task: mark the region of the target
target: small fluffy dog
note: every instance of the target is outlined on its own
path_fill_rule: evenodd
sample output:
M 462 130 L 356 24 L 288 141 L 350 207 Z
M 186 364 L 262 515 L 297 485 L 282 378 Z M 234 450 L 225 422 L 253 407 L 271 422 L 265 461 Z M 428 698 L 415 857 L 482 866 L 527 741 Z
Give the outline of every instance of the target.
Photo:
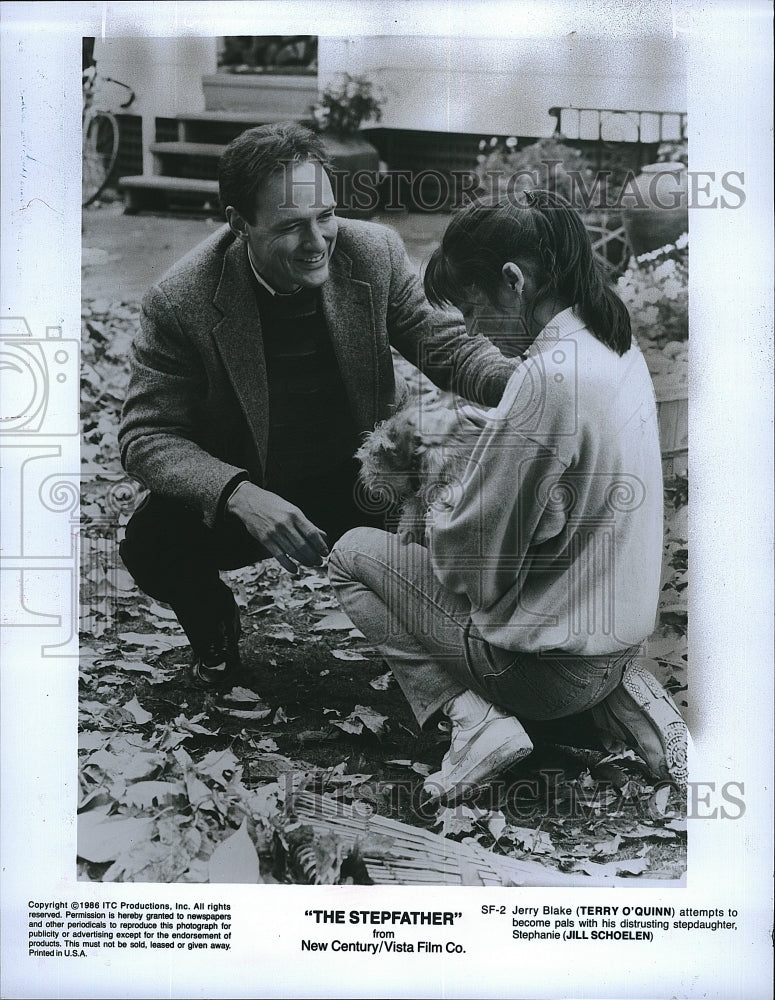
M 393 521 L 403 540 L 424 543 L 427 514 L 431 505 L 445 505 L 451 501 L 484 422 L 485 414 L 447 392 L 439 396 L 409 391 L 394 414 L 369 433 L 355 456 L 361 461 L 360 479 L 368 506 L 388 511 L 388 522 Z

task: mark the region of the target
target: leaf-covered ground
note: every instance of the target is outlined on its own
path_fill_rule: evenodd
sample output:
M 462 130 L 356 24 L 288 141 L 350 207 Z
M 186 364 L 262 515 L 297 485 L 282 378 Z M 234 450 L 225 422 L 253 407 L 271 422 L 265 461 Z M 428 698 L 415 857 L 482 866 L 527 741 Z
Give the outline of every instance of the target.
M 295 814 L 295 797 L 302 788 L 464 841 L 470 839 L 498 853 L 530 859 L 562 872 L 675 879 L 684 872 L 686 850 L 684 806 L 668 786 L 653 787 L 635 755 L 622 749 L 605 757 L 584 720 L 530 728 L 537 750 L 480 801 L 454 810 L 429 808 L 419 794 L 424 776 L 437 770 L 447 744 L 442 732 L 419 733 L 404 698 L 383 662 L 340 611 L 323 572 L 310 570 L 295 580 L 271 562 L 226 574 L 242 608 L 244 676 L 233 690 L 217 695 L 199 690 L 189 682 L 186 641 L 171 612 L 139 592 L 118 560 L 117 541 L 136 499 L 119 466 L 115 432 L 127 377 L 127 348 L 139 320 L 137 304 L 92 300 L 83 305 L 83 612 L 79 710 L 80 738 L 79 872 L 84 880 L 197 881 L 369 882 L 368 869 L 333 837 L 316 833 Z M 686 474 L 679 464 L 666 483 L 666 537 L 660 626 L 648 647 L 648 665 L 682 704 L 686 706 Z M 646 355 L 671 360 L 656 343 Z

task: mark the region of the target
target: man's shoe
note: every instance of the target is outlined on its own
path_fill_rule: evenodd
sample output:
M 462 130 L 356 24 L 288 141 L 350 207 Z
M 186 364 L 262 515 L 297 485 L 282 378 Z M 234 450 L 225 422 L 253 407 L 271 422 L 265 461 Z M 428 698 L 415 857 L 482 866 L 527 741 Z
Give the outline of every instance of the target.
M 239 640 L 241 631 L 239 610 L 235 604 L 231 621 L 220 623 L 218 633 L 210 642 L 194 649 L 192 659 L 192 675 L 196 685 L 208 688 L 217 688 L 225 686 L 232 682 L 234 676 L 241 668 L 239 649 Z
M 443 759 L 440 771 L 429 776 L 423 784 L 427 797 L 439 799 L 442 805 L 449 807 L 474 796 L 489 785 L 498 775 L 530 754 L 533 748 L 532 742 L 517 719 L 490 705 L 483 717 L 468 726 L 463 726 L 453 720 L 451 747 Z
M 592 716 L 603 737 L 611 735 L 624 742 L 638 753 L 656 777 L 672 781 L 680 787 L 685 786 L 688 779 L 687 755 L 688 729 L 673 700 L 650 672 L 635 661 L 625 668 L 621 684 L 598 705 L 592 708 Z

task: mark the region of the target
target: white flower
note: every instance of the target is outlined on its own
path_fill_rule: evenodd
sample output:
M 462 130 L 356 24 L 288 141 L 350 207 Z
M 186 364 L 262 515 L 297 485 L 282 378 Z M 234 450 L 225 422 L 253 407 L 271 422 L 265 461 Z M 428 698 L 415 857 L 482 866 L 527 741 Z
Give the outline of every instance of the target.
M 657 265 L 653 273 L 654 280 L 661 281 L 666 278 L 674 272 L 676 268 L 676 261 L 669 259 Z
M 678 250 L 682 250 L 687 247 L 689 242 L 689 238 L 688 233 L 684 233 L 676 240 L 675 247 Z
M 675 300 L 680 295 L 683 290 L 682 285 L 678 281 L 671 277 L 664 285 L 662 290 L 664 297 L 670 300 Z

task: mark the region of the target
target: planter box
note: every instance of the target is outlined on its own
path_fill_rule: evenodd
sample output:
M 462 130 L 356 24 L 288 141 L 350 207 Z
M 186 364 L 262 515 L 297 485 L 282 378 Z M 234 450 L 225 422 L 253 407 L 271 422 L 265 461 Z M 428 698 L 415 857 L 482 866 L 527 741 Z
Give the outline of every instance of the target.
M 209 111 L 248 111 L 271 122 L 285 119 L 298 119 L 310 116 L 310 106 L 318 100 L 317 76 L 303 75 L 246 74 L 218 73 L 201 77 L 205 101 L 205 109 Z
M 367 218 L 373 214 L 378 206 L 379 196 L 380 163 L 378 151 L 360 134 L 345 137 L 324 133 L 321 137 L 327 155 L 335 171 L 335 175 L 332 179 L 334 191 L 337 200 L 338 214 L 346 217 Z M 354 176 L 360 174 L 359 184 L 354 185 Z

